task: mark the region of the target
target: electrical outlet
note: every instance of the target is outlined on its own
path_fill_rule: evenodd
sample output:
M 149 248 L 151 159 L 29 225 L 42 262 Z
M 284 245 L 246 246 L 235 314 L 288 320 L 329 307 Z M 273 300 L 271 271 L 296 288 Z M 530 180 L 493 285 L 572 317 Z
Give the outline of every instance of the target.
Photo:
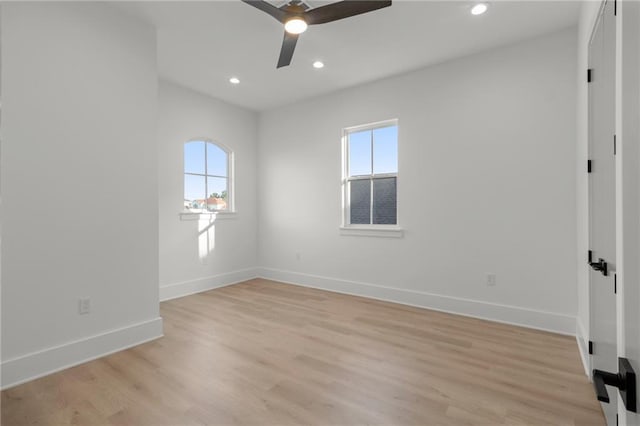
M 81 314 L 89 314 L 90 312 L 91 305 L 90 300 L 90 298 L 86 297 L 88 298 L 79 298 L 78 301 L 78 313 Z
M 486 276 L 486 285 L 489 286 L 495 286 L 496 284 L 496 274 L 494 273 L 487 273 Z

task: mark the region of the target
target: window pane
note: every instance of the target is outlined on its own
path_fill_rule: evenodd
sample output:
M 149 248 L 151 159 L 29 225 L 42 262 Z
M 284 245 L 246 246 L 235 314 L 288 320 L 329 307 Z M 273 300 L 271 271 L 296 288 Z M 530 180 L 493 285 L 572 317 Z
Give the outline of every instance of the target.
M 200 141 L 190 142 L 184 144 L 184 169 L 185 173 L 194 173 L 205 174 L 205 142 Z
M 207 181 L 209 196 L 207 200 L 207 210 L 212 211 L 226 210 L 228 205 L 227 178 L 207 177 Z
M 396 177 L 389 178 L 375 179 L 373 181 L 373 224 L 397 224 L 396 193 Z
M 216 145 L 212 143 L 207 143 L 207 175 L 227 176 L 227 155 L 225 151 Z
M 375 174 L 382 173 L 398 173 L 397 158 L 397 151 L 398 147 L 397 140 L 397 126 L 391 126 L 389 127 L 380 128 L 373 131 L 373 150 L 374 148 L 373 159 L 374 163 L 373 168 Z
M 348 137 L 349 157 L 349 176 L 367 175 L 371 175 L 371 131 L 367 130 L 368 131 L 349 133 Z
M 371 192 L 371 181 L 368 179 L 362 180 L 350 181 L 350 224 L 370 224 Z
M 184 177 L 184 202 L 185 208 L 190 208 L 199 209 L 204 208 L 205 192 L 205 177 L 185 174 Z

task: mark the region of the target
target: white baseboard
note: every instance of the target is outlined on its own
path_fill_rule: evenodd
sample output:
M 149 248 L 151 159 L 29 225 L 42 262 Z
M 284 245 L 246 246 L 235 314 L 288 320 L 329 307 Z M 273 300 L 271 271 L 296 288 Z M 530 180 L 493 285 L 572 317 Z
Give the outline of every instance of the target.
M 74 366 L 153 340 L 163 336 L 162 318 L 158 317 L 154 319 L 99 334 L 11 359 L 3 361 L 1 365 L 2 373 L 1 389 L 6 389 L 43 376 Z
M 586 335 L 581 323 L 573 316 L 499 304 L 364 283 L 270 268 L 250 268 L 196 280 L 160 287 L 160 300 L 164 301 L 245 281 L 258 277 L 291 284 L 397 303 L 505 323 L 568 335 L 575 335 L 583 364 L 588 376 L 589 362 Z M 2 374 L 0 388 L 5 389 L 86 362 L 162 337 L 162 317 L 96 335 L 1 362 Z
M 567 335 L 574 336 L 576 331 L 576 320 L 573 316 L 506 305 L 403 289 L 388 287 L 365 283 L 268 268 L 258 268 L 258 274 L 261 278 L 341 293 L 371 298 L 461 315 Z
M 591 360 L 589 354 L 588 345 L 589 337 L 586 332 L 581 320 L 577 317 L 576 324 L 576 339 L 578 346 L 582 363 L 585 370 L 585 374 L 589 377 L 591 377 L 590 370 L 591 372 Z
M 256 278 L 257 276 L 257 271 L 254 267 L 246 269 L 220 274 L 199 279 L 172 284 L 160 287 L 160 301 L 165 301 L 177 298 L 234 284 Z

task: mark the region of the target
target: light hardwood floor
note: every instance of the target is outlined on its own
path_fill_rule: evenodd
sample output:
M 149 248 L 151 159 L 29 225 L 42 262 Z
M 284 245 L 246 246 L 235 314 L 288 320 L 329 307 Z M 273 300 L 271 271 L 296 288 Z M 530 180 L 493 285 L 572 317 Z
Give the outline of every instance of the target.
M 574 338 L 416 308 L 266 281 L 258 279 L 160 304 L 166 337 L 2 392 L 2 425 L 100 425 L 104 424 L 153 425 L 291 424 L 344 425 L 378 424 L 393 425 L 502 425 L 604 425 L 601 410 L 582 368 Z

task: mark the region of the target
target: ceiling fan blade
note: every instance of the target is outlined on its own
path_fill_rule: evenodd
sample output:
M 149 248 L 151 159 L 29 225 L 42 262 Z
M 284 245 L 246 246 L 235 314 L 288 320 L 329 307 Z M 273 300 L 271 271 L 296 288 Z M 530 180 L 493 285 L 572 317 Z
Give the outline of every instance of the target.
M 291 62 L 292 58 L 298 38 L 298 34 L 291 34 L 285 31 L 284 37 L 279 58 L 277 68 L 288 66 Z
M 268 14 L 273 17 L 280 22 L 284 23 L 285 19 L 288 15 L 286 11 L 282 10 L 263 0 L 242 0 L 243 2 L 252 6 Z
M 312 9 L 305 12 L 304 17 L 306 22 L 310 25 L 326 23 L 365 13 L 391 6 L 392 0 L 343 0 L 338 2 Z

